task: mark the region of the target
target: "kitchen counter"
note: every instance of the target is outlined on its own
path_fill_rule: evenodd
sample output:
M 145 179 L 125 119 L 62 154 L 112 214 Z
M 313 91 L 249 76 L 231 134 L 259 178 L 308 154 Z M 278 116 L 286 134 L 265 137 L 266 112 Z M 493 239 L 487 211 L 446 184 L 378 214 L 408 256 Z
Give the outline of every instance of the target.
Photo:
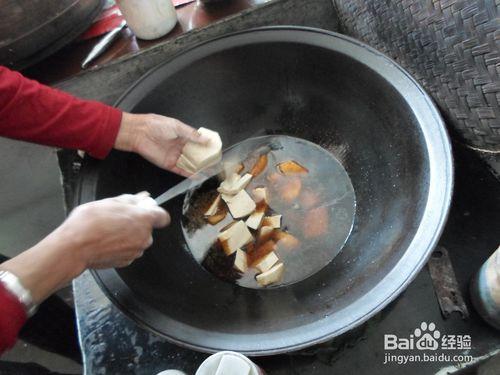
M 155 40 L 144 40 L 137 38 L 129 28 L 122 30 L 118 38 L 103 54 L 90 64 L 89 70 L 95 69 L 130 55 L 135 55 L 176 38 L 190 31 L 202 28 L 256 6 L 264 4 L 271 0 L 227 0 L 220 3 L 204 5 L 196 0 L 176 7 L 178 21 L 173 30 L 163 37 Z M 86 40 L 78 40 L 71 43 L 59 51 L 33 66 L 25 70 L 24 74 L 45 84 L 54 84 L 86 71 L 81 68 L 81 64 L 93 47 L 98 43 L 102 36 Z

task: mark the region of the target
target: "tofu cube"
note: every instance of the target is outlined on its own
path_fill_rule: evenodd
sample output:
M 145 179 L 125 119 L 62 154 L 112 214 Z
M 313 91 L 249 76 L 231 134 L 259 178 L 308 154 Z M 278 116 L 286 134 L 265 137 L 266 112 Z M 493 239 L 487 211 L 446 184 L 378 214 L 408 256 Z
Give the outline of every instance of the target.
M 181 154 L 178 160 L 176 165 L 177 167 L 186 171 L 190 173 L 196 173 L 196 167 L 188 160 L 187 160 L 185 156 Z
M 250 228 L 256 230 L 259 228 L 262 221 L 264 217 L 264 212 L 254 211 L 248 218 L 246 221 L 246 225 Z
M 182 155 L 194 166 L 197 171 L 220 160 L 222 153 L 222 142 L 220 136 L 217 132 L 201 127 L 197 131 L 208 139 L 208 143 L 203 143 L 187 142 L 183 148 Z
M 245 188 L 251 180 L 253 176 L 247 173 L 243 176 L 233 173 L 230 177 L 222 182 L 217 190 L 222 194 L 231 195 L 235 195 Z
M 241 190 L 239 193 L 233 196 L 224 194 L 222 194 L 222 198 L 226 203 L 228 207 L 230 212 L 234 219 L 238 219 L 249 215 L 255 210 L 256 206 L 255 202 L 251 198 L 245 190 Z
M 246 252 L 240 249 L 237 249 L 236 252 L 234 264 L 234 268 L 239 271 L 243 273 L 247 271 L 248 267 L 247 256 Z
M 269 285 L 273 283 L 279 282 L 282 278 L 284 271 L 284 267 L 283 263 L 279 263 L 267 271 L 256 276 L 256 280 L 261 286 L 265 286 Z
M 262 241 L 264 237 L 270 237 L 272 232 L 273 232 L 274 228 L 270 226 L 262 226 L 259 231 L 259 236 L 258 234 L 259 241 Z
M 260 272 L 265 272 L 272 268 L 279 260 L 279 259 L 274 251 L 272 251 L 260 260 L 255 266 Z
M 218 210 L 221 200 L 221 195 L 219 194 L 207 210 L 204 215 L 207 216 L 212 216 L 216 214 Z
M 282 215 L 274 215 L 272 216 L 268 216 L 264 217 L 262 224 L 264 226 L 269 226 L 273 228 L 278 229 L 281 227 L 281 223 Z
M 230 255 L 240 249 L 253 240 L 253 237 L 246 225 L 245 222 L 240 220 L 235 223 L 223 232 L 219 234 L 218 238 L 226 255 Z
M 254 198 L 257 203 L 261 201 L 268 203 L 268 192 L 266 187 L 261 187 L 253 189 L 252 193 Z

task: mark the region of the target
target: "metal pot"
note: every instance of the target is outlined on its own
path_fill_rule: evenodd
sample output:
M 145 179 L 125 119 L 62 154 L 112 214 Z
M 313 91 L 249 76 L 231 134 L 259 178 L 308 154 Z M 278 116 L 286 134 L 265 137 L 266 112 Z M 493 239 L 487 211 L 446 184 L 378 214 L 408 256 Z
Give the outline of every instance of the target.
M 95 271 L 94 276 L 108 297 L 138 324 L 182 346 L 209 352 L 231 350 L 250 355 L 266 355 L 292 351 L 328 340 L 356 327 L 382 309 L 406 288 L 426 262 L 439 237 L 447 216 L 452 190 L 452 159 L 448 137 L 438 112 L 428 95 L 401 67 L 379 52 L 351 38 L 324 30 L 290 27 L 276 27 L 244 31 L 207 42 L 177 56 L 148 73 L 127 91 L 116 104 L 125 111 L 154 112 L 175 117 L 195 126 L 205 126 L 219 131 L 226 147 L 256 133 L 289 134 L 315 142 L 331 152 L 341 161 L 351 178 L 357 196 L 357 210 L 353 231 L 343 251 L 320 272 L 299 283 L 271 290 L 251 290 L 221 281 L 202 269 L 186 250 L 180 228 L 181 198 L 171 202 L 168 207 L 173 219 L 171 227 L 155 232 L 155 243 L 145 256 L 125 269 Z M 156 168 L 136 155 L 114 152 L 103 162 L 87 159 L 84 164 L 79 195 L 81 203 L 110 196 L 147 190 L 156 196 L 178 182 L 181 178 Z
M 0 13 L 0 64 L 16 69 L 23 69 L 43 59 L 68 44 L 80 34 L 85 31 L 103 8 L 104 0 L 64 0 L 58 1 L 36 0 L 9 0 L 1 2 Z

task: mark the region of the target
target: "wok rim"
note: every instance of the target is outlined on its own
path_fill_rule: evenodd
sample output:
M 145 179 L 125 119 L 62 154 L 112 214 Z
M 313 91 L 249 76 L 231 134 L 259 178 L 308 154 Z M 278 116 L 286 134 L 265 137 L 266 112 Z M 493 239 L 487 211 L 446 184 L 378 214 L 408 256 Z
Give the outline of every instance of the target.
M 183 56 L 185 57 L 202 46 L 213 45 L 228 40 L 248 37 L 252 40 L 244 44 L 259 43 L 259 35 L 286 31 L 289 35 L 299 33 L 311 36 L 325 36 L 377 59 L 385 60 L 387 69 L 393 70 L 411 88 L 418 93 L 419 97 L 412 97 L 394 86 L 394 80 L 370 65 L 371 69 L 387 80 L 416 113 L 415 105 L 419 104 L 420 108 L 432 122 L 426 123 L 415 114 L 424 137 L 424 143 L 429 159 L 429 189 L 424 210 L 416 232 L 404 253 L 393 268 L 376 284 L 360 298 L 338 313 L 359 304 L 371 306 L 351 315 L 347 324 L 340 323 L 330 315 L 326 318 L 290 329 L 262 334 L 236 334 L 206 331 L 171 319 L 178 327 L 180 331 L 189 330 L 199 334 L 190 334 L 191 338 L 198 338 L 209 333 L 209 341 L 218 335 L 216 342 L 227 344 L 225 346 L 209 345 L 184 338 L 161 330 L 156 327 L 144 317 L 145 309 L 155 309 L 134 298 L 134 294 L 114 270 L 91 270 L 92 275 L 105 295 L 129 318 L 143 328 L 158 335 L 179 346 L 198 351 L 212 353 L 222 350 L 234 350 L 249 356 L 275 355 L 298 350 L 330 340 L 361 325 L 383 309 L 408 287 L 426 263 L 443 232 L 450 208 L 453 188 L 453 161 L 450 141 L 442 118 L 432 99 L 412 76 L 398 64 L 384 54 L 353 38 L 334 32 L 315 28 L 296 26 L 271 26 L 240 31 L 220 36 L 198 44 L 173 56 L 149 71 L 123 93 L 114 105 L 118 107 L 123 106 L 128 95 L 149 77 L 166 65 Z M 94 200 L 98 176 L 99 162 L 87 157 L 83 163 L 77 197 L 80 204 Z M 263 336 L 260 342 L 267 341 L 272 343 L 252 348 L 228 348 L 227 343 L 236 342 L 249 335 L 254 336 Z M 308 330 L 308 326 L 319 325 L 326 320 L 330 320 L 327 332 L 323 334 L 304 334 L 305 331 L 323 331 L 321 326 Z M 209 51 L 208 55 L 228 48 L 224 44 L 218 49 Z M 283 335 L 291 335 L 299 340 L 279 339 Z M 271 40 L 275 42 L 298 41 L 295 39 L 278 39 Z M 326 47 L 341 53 L 346 52 L 332 47 Z M 116 289 L 110 288 L 109 281 L 114 282 Z M 276 342 L 285 342 L 282 346 L 271 344 Z M 412 260 L 412 265 L 402 264 Z M 320 46 L 319 42 L 308 45 Z M 269 336 L 277 336 L 271 341 Z M 395 282 L 396 287 L 389 287 Z

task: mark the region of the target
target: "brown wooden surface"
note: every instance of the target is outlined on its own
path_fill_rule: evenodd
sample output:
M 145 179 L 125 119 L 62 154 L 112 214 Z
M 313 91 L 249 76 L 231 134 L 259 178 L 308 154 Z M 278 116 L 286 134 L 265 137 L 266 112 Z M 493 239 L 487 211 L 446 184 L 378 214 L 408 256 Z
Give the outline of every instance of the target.
M 133 54 L 165 42 L 191 30 L 203 27 L 257 5 L 265 3 L 270 0 L 227 0 L 217 4 L 204 5 L 196 1 L 177 8 L 178 22 L 175 28 L 165 37 L 150 41 L 137 39 L 128 27 L 122 31 L 120 36 L 108 50 L 91 64 L 89 69 L 104 65 L 128 54 Z M 101 37 L 85 41 L 73 43 L 34 66 L 24 71 L 24 74 L 43 83 L 52 84 L 71 77 L 81 72 L 81 63 Z
M 13 68 L 20 69 L 31 64 L 35 61 L 40 60 L 62 46 L 68 43 L 89 26 L 102 9 L 103 0 L 0 0 L 0 64 Z
M 139 53 L 126 55 L 107 64 L 89 69 L 56 84 L 55 86 L 60 89 L 82 98 L 98 100 L 113 105 L 125 90 L 149 70 L 177 54 L 205 41 L 230 33 L 242 30 L 264 26 L 287 25 L 306 26 L 338 31 L 338 20 L 331 0 L 310 0 L 306 1 L 292 0 L 272 0 L 264 4 L 247 9 L 205 27 L 192 30 L 174 38 L 169 39 L 143 50 Z

